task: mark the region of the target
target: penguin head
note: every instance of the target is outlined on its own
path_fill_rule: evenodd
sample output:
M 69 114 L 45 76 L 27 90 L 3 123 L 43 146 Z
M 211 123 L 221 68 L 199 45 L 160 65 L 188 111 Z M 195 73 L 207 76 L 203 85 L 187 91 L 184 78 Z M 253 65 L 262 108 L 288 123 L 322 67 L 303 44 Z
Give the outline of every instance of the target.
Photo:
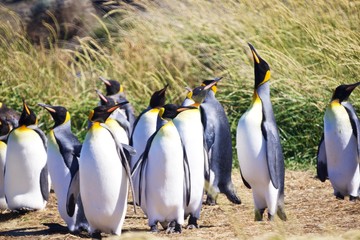
M 202 103 L 206 96 L 206 95 L 211 88 L 219 81 L 222 79 L 220 78 L 216 78 L 218 79 L 212 80 L 212 82 L 205 86 L 200 86 L 193 89 L 188 89 L 189 93 L 188 91 L 187 97 L 195 102 L 193 105 L 194 106 L 198 106 Z
M 251 50 L 254 61 L 254 68 L 255 82 L 254 89 L 256 89 L 261 85 L 268 81 L 269 80 L 271 75 L 270 70 L 270 68 L 267 62 L 260 57 L 253 46 L 249 43 L 248 44 Z
M 169 84 L 167 84 L 163 89 L 156 91 L 152 94 L 149 105 L 152 109 L 153 108 L 164 106 L 165 102 L 165 93 Z
M 0 136 L 4 136 L 8 134 L 11 130 L 11 127 L 4 119 L 0 119 Z
M 215 80 L 219 81 L 219 80 L 223 78 L 221 77 L 217 78 L 216 78 L 212 80 L 205 80 L 203 81 L 201 86 L 206 86 L 210 84 Z M 216 94 L 217 90 L 217 83 L 211 87 L 211 91 L 215 92 L 213 93 Z
M 37 118 L 34 112 L 30 109 L 26 103 L 25 99 L 23 99 L 23 108 L 19 121 L 19 126 L 23 126 L 23 125 L 27 126 L 37 124 Z
M 118 108 L 127 103 L 128 103 L 128 101 L 124 101 L 122 102 L 112 106 L 108 106 L 102 105 L 97 107 L 90 111 L 90 113 L 88 119 L 92 122 L 97 122 L 104 123 L 111 114 L 113 112 Z
M 118 81 L 114 80 L 109 80 L 103 77 L 100 77 L 100 80 L 103 81 L 106 87 L 106 95 L 113 95 L 119 93 L 123 93 L 123 87 Z
M 166 104 L 161 108 L 159 112 L 159 116 L 164 119 L 171 119 L 175 118 L 178 114 L 180 112 L 176 111 L 178 110 L 178 106 L 174 104 Z
M 335 90 L 332 96 L 331 101 L 331 102 L 336 101 L 337 101 L 340 103 L 347 100 L 354 89 L 359 85 L 360 85 L 360 82 L 357 82 L 357 83 L 346 85 L 339 85 Z
M 54 128 L 63 124 L 69 121 L 70 121 L 70 115 L 66 108 L 61 106 L 56 106 L 48 105 L 41 103 L 38 104 L 38 105 L 46 109 L 51 115 L 55 123 L 53 127 Z
M 103 95 L 100 91 L 96 89 L 97 90 L 95 90 L 100 99 L 101 106 L 102 105 L 109 106 L 113 106 L 115 105 L 115 101 L 111 98 Z

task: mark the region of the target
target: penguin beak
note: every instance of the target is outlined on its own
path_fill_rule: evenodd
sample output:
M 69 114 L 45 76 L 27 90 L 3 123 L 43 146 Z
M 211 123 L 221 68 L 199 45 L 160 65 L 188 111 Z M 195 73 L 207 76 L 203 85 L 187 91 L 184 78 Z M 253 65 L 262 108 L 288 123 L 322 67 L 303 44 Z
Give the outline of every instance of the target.
M 38 103 L 38 106 L 40 106 L 44 108 L 48 111 L 51 112 L 56 113 L 56 110 L 53 109 L 51 105 L 47 105 L 42 103 Z
M 255 49 L 252 44 L 248 43 L 248 45 L 250 48 L 255 62 L 258 64 L 260 63 L 260 59 L 261 59 L 257 53 Z
M 270 68 L 267 62 L 260 57 L 253 46 L 249 43 L 247 44 L 249 45 L 254 61 L 254 68 L 255 82 L 254 89 L 256 89 L 261 85 L 268 81 L 270 78 L 271 77 Z
M 356 87 L 360 85 L 360 82 L 357 82 L 357 83 L 350 85 L 346 88 L 346 91 L 349 92 L 349 96 L 350 94 Z
M 106 85 L 111 86 L 111 83 L 105 78 L 101 76 L 98 78 L 106 84 Z
M 108 101 L 104 95 L 98 90 L 97 89 L 95 90 L 97 94 L 101 100 L 107 103 Z
M 162 90 L 160 90 L 159 95 L 164 94 L 165 90 L 166 91 L 169 86 L 169 84 L 166 84 Z
M 215 78 L 212 83 L 209 84 L 204 87 L 204 90 L 208 90 L 209 89 L 220 81 L 223 77 L 219 77 L 221 78 Z
M 25 99 L 21 99 L 23 100 L 23 107 L 28 115 L 30 115 L 31 114 L 30 109 L 29 109 L 27 104 L 26 103 Z

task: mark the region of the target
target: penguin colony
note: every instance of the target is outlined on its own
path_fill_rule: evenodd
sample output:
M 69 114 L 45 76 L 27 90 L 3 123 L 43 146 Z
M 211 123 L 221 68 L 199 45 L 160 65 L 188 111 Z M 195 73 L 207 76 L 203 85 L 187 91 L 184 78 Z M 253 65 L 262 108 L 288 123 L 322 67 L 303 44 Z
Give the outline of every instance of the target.
M 148 219 L 150 231 L 159 232 L 158 223 L 168 233 L 181 232 L 184 221 L 188 219 L 187 228 L 198 228 L 203 196 L 207 193 L 206 204 L 215 205 L 218 193 L 224 193 L 233 204 L 240 204 L 241 200 L 236 193 L 231 179 L 232 157 L 231 136 L 229 123 L 223 108 L 215 96 L 220 78 L 205 81 L 198 87 L 189 90 L 183 105 L 165 104 L 167 85 L 153 93 L 147 108 L 136 119 L 133 108 L 126 98 L 121 83 L 100 77 L 106 87 L 106 96 L 96 89 L 100 101 L 99 105 L 89 112 L 88 131 L 82 144 L 71 131 L 71 116 L 65 107 L 39 103 L 52 117 L 54 124 L 47 136 L 37 125 L 38 119 L 24 99 L 21 115 L 0 102 L 0 210 L 24 211 L 45 209 L 51 185 L 56 195 L 58 211 L 70 232 L 86 231 L 95 236 L 105 233 L 120 235 L 125 217 L 129 191 L 133 194 L 133 203 L 139 206 Z M 255 78 L 252 101 L 248 109 L 239 120 L 236 133 L 236 146 L 241 175 L 244 185 L 252 190 L 254 206 L 255 221 L 262 221 L 266 208 L 269 221 L 277 214 L 281 220 L 287 220 L 284 205 L 284 183 L 285 169 L 282 148 L 270 98 L 270 68 L 267 62 L 258 54 L 253 46 L 249 44 L 254 63 Z M 351 201 L 357 200 L 360 184 L 359 162 L 360 158 L 360 125 L 354 107 L 346 101 L 360 82 L 348 85 L 341 85 L 336 88 L 324 115 L 324 132 L 318 148 L 317 161 L 317 174 L 321 182 L 330 179 L 336 198 L 343 199 L 348 195 Z

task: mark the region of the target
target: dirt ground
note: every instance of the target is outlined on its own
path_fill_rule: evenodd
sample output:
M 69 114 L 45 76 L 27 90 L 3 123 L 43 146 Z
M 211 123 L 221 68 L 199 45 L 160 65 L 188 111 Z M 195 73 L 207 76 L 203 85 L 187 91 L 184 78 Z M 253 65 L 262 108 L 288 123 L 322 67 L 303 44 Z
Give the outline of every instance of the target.
M 283 222 L 276 216 L 275 221 L 254 222 L 253 205 L 251 191 L 245 188 L 241 181 L 238 171 L 234 170 L 233 179 L 242 201 L 242 205 L 235 205 L 229 202 L 224 195 L 219 195 L 217 206 L 204 206 L 199 221 L 200 229 L 183 229 L 183 233 L 169 235 L 162 231 L 156 234 L 148 232 L 149 228 L 140 208 L 137 209 L 137 215 L 133 210 L 132 205 L 128 205 L 128 210 L 123 228 L 123 233 L 120 237 L 103 234 L 102 236 L 113 239 L 330 239 L 360 239 L 360 202 L 350 202 L 347 197 L 344 201 L 335 199 L 332 193 L 332 189 L 329 181 L 322 183 L 314 177 L 316 173 L 309 171 L 304 172 L 296 171 L 286 171 L 285 208 L 289 221 Z M 0 213 L 0 239 L 69 239 L 90 238 L 87 234 L 74 235 L 69 233 L 57 211 L 55 196 L 53 192 L 46 209 L 42 211 L 31 212 L 24 214 L 18 214 L 7 212 Z

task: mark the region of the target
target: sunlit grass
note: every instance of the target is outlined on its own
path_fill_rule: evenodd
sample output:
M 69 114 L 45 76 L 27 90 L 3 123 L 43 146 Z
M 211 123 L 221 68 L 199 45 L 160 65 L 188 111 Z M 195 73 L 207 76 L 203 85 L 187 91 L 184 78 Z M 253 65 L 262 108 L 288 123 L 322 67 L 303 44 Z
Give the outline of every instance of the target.
M 281 136 L 287 166 L 291 168 L 308 168 L 314 165 L 317 145 L 321 135 L 323 113 L 332 91 L 339 84 L 359 81 L 358 75 L 360 68 L 360 32 L 359 19 L 360 5 L 355 1 L 341 1 L 331 4 L 324 0 L 316 1 L 262 1 L 256 0 L 215 2 L 211 1 L 181 1 L 167 0 L 144 2 L 145 12 L 123 9 L 120 19 L 109 16 L 105 18 L 93 16 L 94 32 L 78 40 L 79 44 L 69 49 L 61 48 L 54 44 L 47 48 L 30 44 L 24 35 L 20 19 L 10 12 L 1 9 L 1 13 L 8 21 L 0 22 L 0 81 L 2 85 L 0 91 L 3 101 L 21 111 L 21 97 L 25 97 L 38 114 L 46 129 L 52 125 L 50 118 L 35 104 L 39 102 L 64 105 L 71 111 L 74 132 L 82 139 L 86 130 L 86 120 L 89 110 L 98 103 L 94 88 L 105 89 L 98 79 L 100 75 L 117 79 L 123 83 L 129 100 L 138 113 L 148 104 L 150 93 L 170 83 L 168 102 L 180 103 L 186 93 L 184 86 L 194 87 L 203 80 L 217 76 L 224 76 L 217 95 L 223 104 L 230 119 L 232 132 L 234 137 L 238 120 L 250 104 L 253 85 L 253 67 L 246 42 L 251 42 L 271 67 L 271 95 L 275 114 Z M 355 90 L 350 99 L 357 108 L 359 93 Z

